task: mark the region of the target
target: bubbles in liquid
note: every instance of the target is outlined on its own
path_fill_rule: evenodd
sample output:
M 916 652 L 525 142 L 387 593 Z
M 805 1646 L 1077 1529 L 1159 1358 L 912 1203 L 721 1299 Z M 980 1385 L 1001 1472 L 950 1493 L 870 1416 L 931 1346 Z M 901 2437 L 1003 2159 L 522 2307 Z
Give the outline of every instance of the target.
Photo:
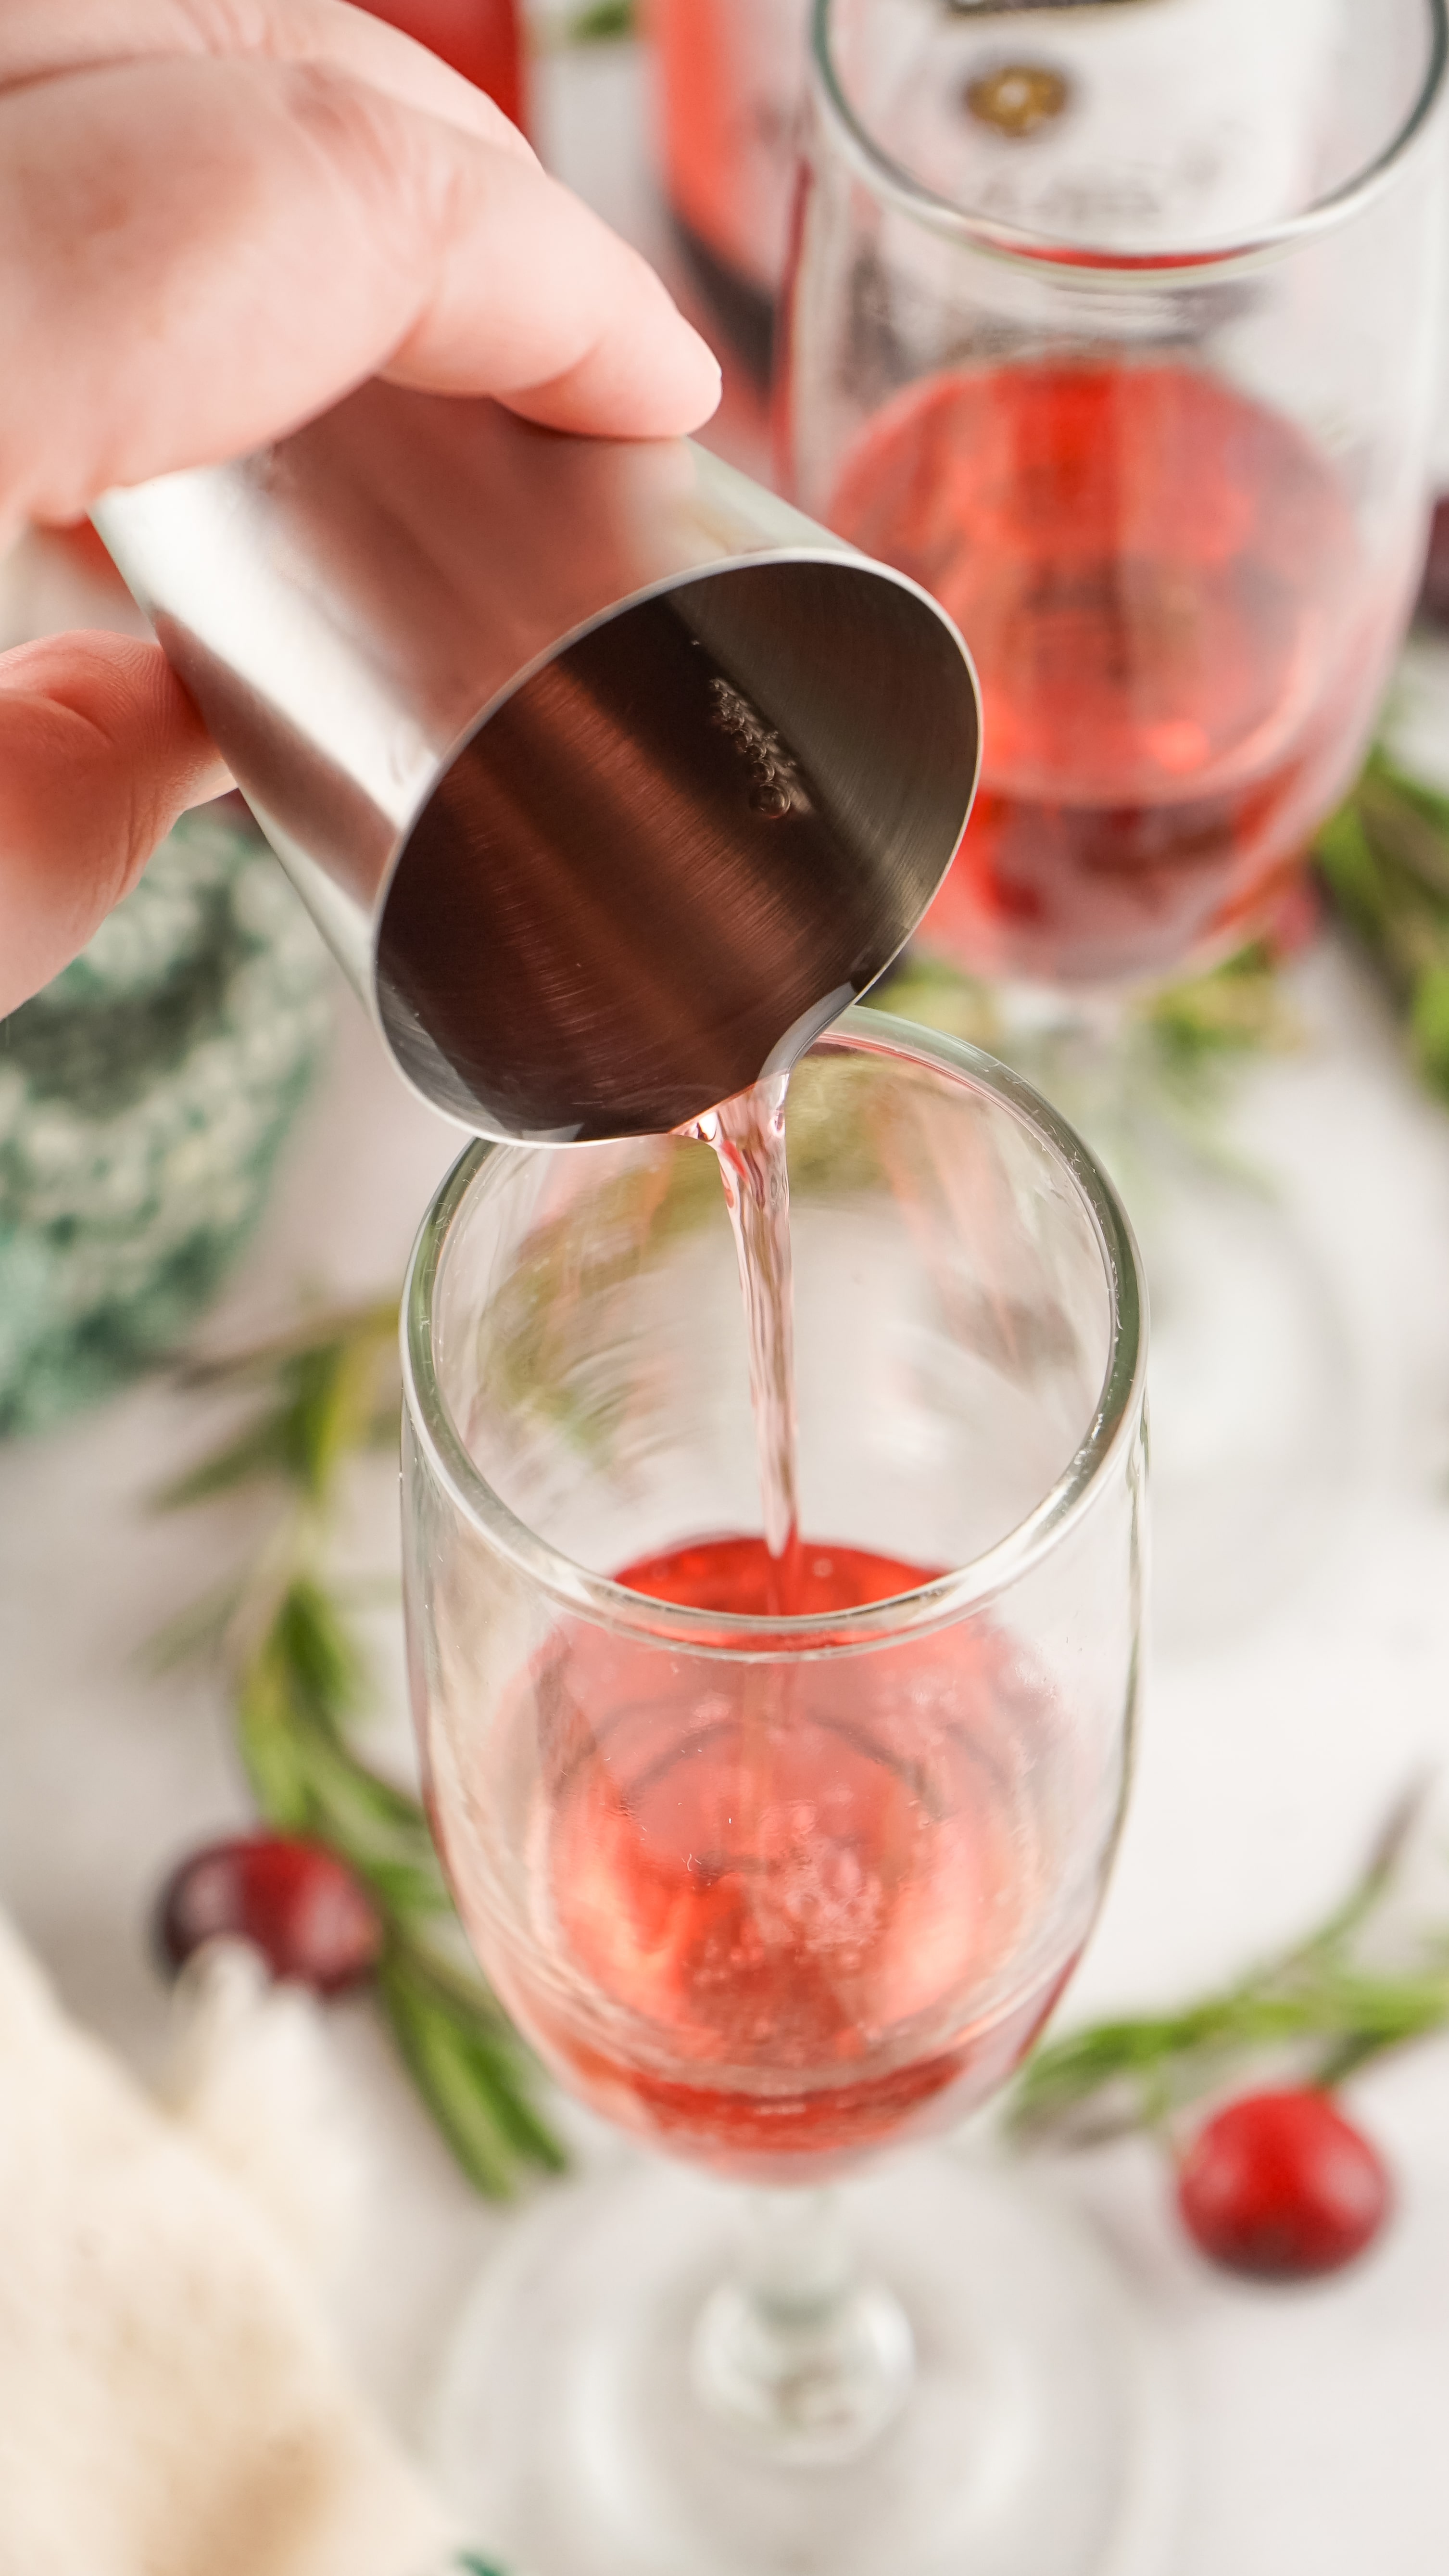
M 719 675 L 709 683 L 714 704 L 713 723 L 736 742 L 747 762 L 755 780 L 748 797 L 753 811 L 772 817 L 808 811 L 810 802 L 796 765 L 777 734 L 741 694 Z

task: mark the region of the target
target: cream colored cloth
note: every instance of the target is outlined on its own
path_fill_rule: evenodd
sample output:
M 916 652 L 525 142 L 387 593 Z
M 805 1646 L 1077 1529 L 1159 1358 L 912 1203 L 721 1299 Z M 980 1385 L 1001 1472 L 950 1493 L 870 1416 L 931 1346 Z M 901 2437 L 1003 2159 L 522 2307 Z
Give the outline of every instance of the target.
M 443 2519 L 386 2433 L 347 2384 L 289 2242 L 216 2147 L 216 2082 L 199 2087 L 209 2112 L 193 2128 L 155 2106 L 101 2048 L 64 2020 L 33 1962 L 0 1922 L 0 2576 L 428 2576 L 447 2556 Z

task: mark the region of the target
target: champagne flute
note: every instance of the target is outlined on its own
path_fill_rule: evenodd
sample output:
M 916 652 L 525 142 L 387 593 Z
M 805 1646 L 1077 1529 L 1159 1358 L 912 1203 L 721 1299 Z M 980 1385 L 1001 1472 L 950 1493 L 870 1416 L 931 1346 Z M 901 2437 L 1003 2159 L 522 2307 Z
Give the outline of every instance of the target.
M 410 1673 L 436 1831 L 467 1931 L 499 1993 L 567 2091 L 669 2164 L 633 2161 L 546 2201 L 498 2257 L 460 2334 L 439 2416 L 441 2468 L 484 2549 L 542 2576 L 761 2576 L 935 2569 L 958 2538 L 978 2576 L 1086 2576 L 1136 2512 L 1141 2459 L 1135 2326 L 1093 2244 L 1018 2184 L 918 2148 L 999 2092 L 1055 2002 L 1093 1923 L 1122 1817 L 1138 1681 L 1144 1319 L 1132 1240 L 1111 1190 L 1071 1132 L 1010 1072 L 948 1041 L 855 1011 L 793 1076 L 790 1121 L 802 1542 L 796 1615 L 772 1609 L 733 1240 L 712 1154 L 676 1136 L 553 1154 L 473 1146 L 426 1220 L 407 1292 L 405 1516 Z
M 804 175 L 778 395 L 786 483 L 817 515 L 932 588 L 961 626 L 983 681 L 984 771 L 973 821 L 920 941 L 996 984 L 1002 1046 L 1084 1127 L 1128 1191 L 1153 1285 L 1158 1634 L 1196 1649 L 1269 1609 L 1333 1544 L 1355 1484 L 1348 1354 L 1331 1283 L 1282 1210 L 1190 1150 L 1166 1090 L 1144 1091 L 1127 1006 L 1133 994 L 1266 935 L 1301 888 L 1305 847 L 1360 766 L 1407 621 L 1422 559 L 1434 404 L 1442 222 L 1445 0 L 1099 0 L 1046 0 L 1014 10 L 954 0 L 816 0 Z
M 804 506 L 930 587 L 957 619 L 979 665 L 988 714 L 983 785 L 972 827 L 926 932 L 976 970 L 1057 989 L 1116 990 L 1221 956 L 1269 922 L 1315 828 L 1356 774 L 1409 612 L 1422 559 L 1435 382 L 1445 1 L 1158 0 L 1006 10 L 941 0 L 817 0 L 806 186 L 790 295 L 784 437 L 790 482 Z

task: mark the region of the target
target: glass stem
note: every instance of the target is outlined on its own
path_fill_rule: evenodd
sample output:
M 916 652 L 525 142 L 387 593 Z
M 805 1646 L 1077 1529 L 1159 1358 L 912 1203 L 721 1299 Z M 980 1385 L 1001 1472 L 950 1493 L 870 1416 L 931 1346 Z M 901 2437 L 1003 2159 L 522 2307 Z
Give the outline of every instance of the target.
M 898 2300 L 885 2288 L 861 2277 L 835 2191 L 795 2189 L 754 2192 L 746 2196 L 741 2256 L 736 2273 L 711 2295 L 699 2319 L 692 2352 L 695 2390 L 711 2414 L 783 2460 L 842 2460 L 863 2451 L 897 2413 L 909 2385 L 915 2360 L 910 2325 Z

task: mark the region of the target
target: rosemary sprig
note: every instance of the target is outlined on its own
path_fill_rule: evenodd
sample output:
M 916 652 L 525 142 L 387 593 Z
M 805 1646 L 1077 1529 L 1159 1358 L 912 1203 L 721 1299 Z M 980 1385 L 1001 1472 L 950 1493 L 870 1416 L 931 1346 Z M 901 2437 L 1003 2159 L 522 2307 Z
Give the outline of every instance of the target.
M 1299 1032 L 1283 996 L 1275 958 L 1268 944 L 1259 940 L 1205 972 L 1155 989 L 1125 1005 L 1114 1040 L 1126 1076 L 1151 1083 L 1189 1106 L 1215 1098 L 1222 1074 L 1249 1056 L 1295 1045 Z M 913 950 L 867 998 L 872 1004 L 997 1053 L 1020 1054 L 991 985 L 936 954 Z
M 1350 1893 L 1316 1929 L 1224 1990 L 1177 2012 L 1103 2022 L 1038 2048 L 1018 2079 L 1009 2110 L 1010 2127 L 1022 2141 L 1092 2145 L 1138 2127 L 1156 2127 L 1265 2060 L 1291 2068 L 1295 2081 L 1333 2086 L 1381 2053 L 1428 2035 L 1449 2023 L 1449 1922 L 1420 1937 L 1401 1966 L 1381 1966 L 1362 1946 L 1397 1887 L 1403 1855 L 1422 1815 L 1428 1788 L 1419 1783 L 1396 1803 Z
M 1406 774 L 1381 750 L 1372 754 L 1353 793 L 1320 833 L 1315 853 L 1320 873 L 1341 916 L 1375 964 L 1405 1016 L 1411 1052 L 1421 1078 L 1438 1097 L 1449 1102 L 1449 800 Z
M 1268 1185 L 1238 1143 L 1229 1118 L 1234 1077 L 1256 1056 L 1293 1049 L 1302 1037 L 1269 946 L 1260 941 L 1201 974 L 1112 1003 L 1103 997 L 1063 995 L 1059 1017 L 1016 1019 L 1007 1000 L 988 984 L 937 954 L 915 949 L 866 997 L 870 1003 L 977 1045 L 1014 1066 L 1084 1134 L 1126 1191 L 1141 1222 L 1169 1174 L 1185 1154 L 1191 1166 L 1259 1191 Z
M 1430 1092 L 1449 1103 L 1449 797 L 1407 774 L 1381 746 L 1372 752 L 1351 794 L 1319 832 L 1313 849 L 1318 875 L 1333 907 L 1380 973 L 1403 1018 L 1414 1067 Z M 1131 1006 L 1123 1026 L 1123 1067 L 1135 1085 L 1144 1081 L 1189 1118 L 1210 1113 L 1224 1076 L 1253 1055 L 1293 1046 L 1299 1036 L 1270 945 L 1258 941 L 1208 972 L 1162 987 Z M 913 952 L 870 997 L 882 1006 L 998 1052 L 1014 1052 L 990 986 L 941 959 Z M 1040 1080 L 1045 1069 L 1034 1060 L 1023 1068 Z
M 1158 989 L 1136 1006 L 1136 1024 L 1164 1079 L 1179 1086 L 1201 1081 L 1255 1054 L 1283 1051 L 1297 1044 L 1300 1032 L 1283 996 L 1277 961 L 1268 942 L 1259 939 L 1213 968 Z
M 592 4 L 581 8 L 565 23 L 564 42 L 572 44 L 595 44 L 625 39 L 635 35 L 637 14 L 634 0 L 592 0 Z
M 399 1404 L 396 1306 L 390 1301 L 338 1314 L 262 1348 L 188 1369 L 186 1383 L 256 1396 L 255 1408 L 238 1433 L 157 1497 L 163 1509 L 188 1507 L 246 1487 L 271 1488 L 279 1498 L 276 1519 L 241 1577 L 182 1615 L 153 1647 L 153 1662 L 166 1665 L 207 1648 L 220 1654 L 232 1691 L 239 1748 L 260 1813 L 278 1831 L 308 1835 L 334 1851 L 369 1888 L 385 1924 L 377 1990 L 404 2061 L 460 2165 L 481 2192 L 505 2197 L 527 2167 L 561 2170 L 564 2155 L 537 2106 L 534 2061 L 470 1961 L 420 1804 L 361 1757 L 349 1732 L 370 1697 L 366 1660 L 348 1615 L 347 1591 L 328 1576 L 330 1548 L 344 1478 L 359 1453 L 395 1443 Z

